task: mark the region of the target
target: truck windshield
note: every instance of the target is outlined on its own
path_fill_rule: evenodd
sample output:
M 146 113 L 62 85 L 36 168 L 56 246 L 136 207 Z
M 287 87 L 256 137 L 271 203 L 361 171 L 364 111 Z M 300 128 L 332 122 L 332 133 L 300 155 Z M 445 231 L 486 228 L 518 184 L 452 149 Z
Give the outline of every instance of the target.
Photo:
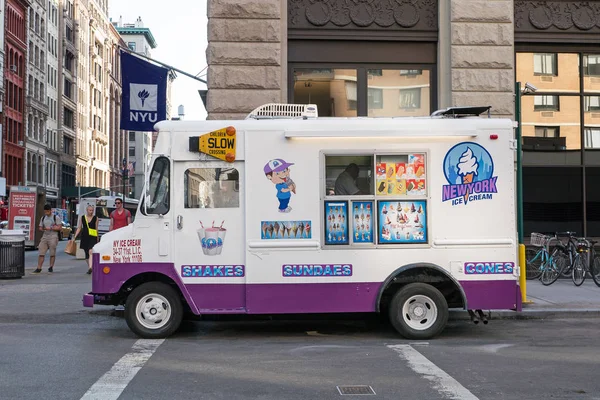
M 170 197 L 170 186 L 169 182 L 170 174 L 170 165 L 169 160 L 165 157 L 160 157 L 156 159 L 150 175 L 149 184 L 144 199 L 147 203 L 145 207 L 146 214 L 166 214 L 170 209 L 170 205 L 169 201 Z M 142 210 L 145 210 L 142 205 Z

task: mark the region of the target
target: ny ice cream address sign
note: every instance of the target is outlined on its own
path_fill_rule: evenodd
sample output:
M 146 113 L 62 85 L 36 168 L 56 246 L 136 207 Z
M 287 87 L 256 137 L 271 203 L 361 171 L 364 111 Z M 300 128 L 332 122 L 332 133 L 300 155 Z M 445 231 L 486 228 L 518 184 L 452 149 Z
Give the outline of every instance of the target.
M 496 182 L 498 177 L 494 175 L 494 165 L 492 157 L 486 149 L 477 143 L 469 142 L 464 142 L 456 145 L 448 151 L 445 157 L 443 166 L 445 177 L 449 184 L 443 186 L 442 201 L 452 201 L 452 205 L 466 204 L 473 201 L 486 200 L 492 199 L 493 194 L 497 192 Z

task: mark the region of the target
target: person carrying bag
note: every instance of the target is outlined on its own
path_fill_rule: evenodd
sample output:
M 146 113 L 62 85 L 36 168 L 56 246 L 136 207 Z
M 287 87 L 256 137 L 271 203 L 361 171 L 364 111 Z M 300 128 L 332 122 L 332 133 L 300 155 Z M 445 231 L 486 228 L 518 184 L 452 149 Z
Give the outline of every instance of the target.
M 86 214 L 81 217 L 78 224 L 77 230 L 75 234 L 75 239 L 81 232 L 80 247 L 85 253 L 85 259 L 88 266 L 87 274 L 92 274 L 92 265 L 90 255 L 91 250 L 98 241 L 98 219 L 94 214 L 94 207 L 90 205 L 86 209 Z

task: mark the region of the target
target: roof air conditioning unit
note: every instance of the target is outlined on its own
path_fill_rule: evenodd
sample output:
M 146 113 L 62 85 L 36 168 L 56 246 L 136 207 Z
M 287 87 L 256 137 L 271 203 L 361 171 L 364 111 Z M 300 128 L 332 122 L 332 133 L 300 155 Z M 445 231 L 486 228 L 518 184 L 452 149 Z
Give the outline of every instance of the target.
M 24 144 L 24 142 L 22 141 L 18 141 L 18 145 L 21 146 L 25 145 Z
M 316 104 L 288 104 L 270 103 L 261 106 L 253 110 L 246 118 L 247 119 L 290 118 L 298 117 L 303 118 L 318 118 L 318 112 Z
M 10 68 L 11 71 L 16 73 L 17 71 L 17 66 L 15 65 L 11 65 Z

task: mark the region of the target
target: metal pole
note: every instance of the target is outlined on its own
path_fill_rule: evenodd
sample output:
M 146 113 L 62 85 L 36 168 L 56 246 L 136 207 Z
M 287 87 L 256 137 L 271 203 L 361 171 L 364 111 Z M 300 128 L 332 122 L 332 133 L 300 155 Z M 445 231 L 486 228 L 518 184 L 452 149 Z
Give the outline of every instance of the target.
M 123 158 L 123 163 L 122 161 L 123 167 L 123 190 L 122 192 L 123 196 L 122 200 L 125 201 L 126 181 L 127 183 L 128 176 L 128 172 L 125 158 Z
M 151 58 L 139 53 L 131 51 L 130 49 L 125 47 L 119 46 L 121 50 L 131 55 L 150 61 L 158 64 L 162 66 L 180 73 L 188 77 L 203 83 L 207 85 L 207 81 L 191 74 L 179 69 L 159 61 Z
M 516 99 L 515 97 L 515 114 L 517 125 L 516 131 L 517 157 L 517 219 L 518 239 L 519 243 L 523 243 L 524 234 L 523 227 L 523 197 L 522 174 L 522 138 L 521 103 L 521 83 L 516 81 L 515 86 Z
M 516 179 L 517 203 L 517 214 L 518 246 L 518 255 L 520 270 L 519 282 L 521 294 L 521 299 L 523 304 L 528 303 L 526 295 L 526 255 L 524 243 L 523 202 L 522 167 L 522 138 L 521 103 L 521 82 L 515 82 L 515 117 L 517 124 L 515 135 L 517 147 L 517 175 Z

